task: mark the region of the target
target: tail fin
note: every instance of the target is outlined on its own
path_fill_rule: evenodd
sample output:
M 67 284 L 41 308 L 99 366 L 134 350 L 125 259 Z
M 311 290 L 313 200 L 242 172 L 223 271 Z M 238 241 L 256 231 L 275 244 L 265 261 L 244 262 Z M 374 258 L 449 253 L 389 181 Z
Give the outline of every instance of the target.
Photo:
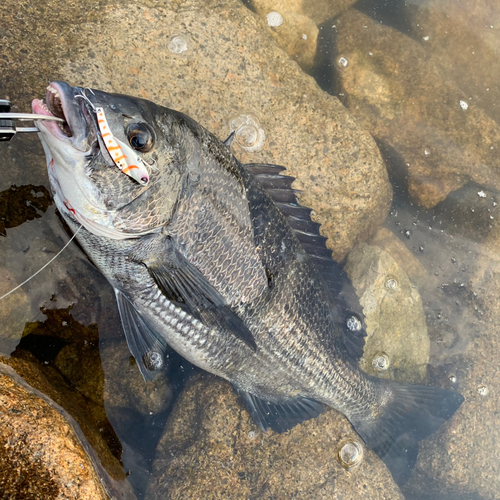
M 415 464 L 418 452 L 418 442 L 434 432 L 455 413 L 465 398 L 459 393 L 440 388 L 391 383 L 390 387 L 393 392 L 393 397 L 386 407 L 382 415 L 374 419 L 351 419 L 352 425 L 366 443 L 386 464 L 398 484 L 404 484 L 408 479 Z

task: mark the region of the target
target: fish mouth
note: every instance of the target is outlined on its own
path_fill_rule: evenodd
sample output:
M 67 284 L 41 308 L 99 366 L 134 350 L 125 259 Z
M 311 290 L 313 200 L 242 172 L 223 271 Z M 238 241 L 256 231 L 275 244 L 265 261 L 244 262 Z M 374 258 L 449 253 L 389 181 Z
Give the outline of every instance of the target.
M 71 87 L 64 82 L 56 81 L 50 83 L 47 89 L 45 102 L 40 99 L 33 99 L 32 104 L 33 112 L 42 115 L 61 118 L 64 122 L 37 120 L 37 125 L 40 130 L 49 132 L 57 141 L 69 142 L 72 146 L 81 151 L 87 151 L 94 141 L 90 136 L 95 134 L 90 133 L 92 129 L 89 125 L 89 113 L 87 108 L 82 99 L 76 99 L 76 95 L 80 95 L 80 89 Z

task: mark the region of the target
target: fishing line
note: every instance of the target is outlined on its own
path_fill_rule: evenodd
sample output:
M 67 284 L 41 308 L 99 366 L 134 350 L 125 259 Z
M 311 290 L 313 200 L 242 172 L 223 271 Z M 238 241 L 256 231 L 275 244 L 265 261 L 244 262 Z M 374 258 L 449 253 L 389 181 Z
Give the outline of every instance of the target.
M 80 226 L 73 235 L 70 239 L 58 253 L 48 262 L 41 268 L 31 276 L 22 283 L 17 286 L 2 296 L 0 297 L 0 301 L 21 287 L 33 278 L 53 262 L 68 246 L 73 240 L 80 230 L 82 226 Z

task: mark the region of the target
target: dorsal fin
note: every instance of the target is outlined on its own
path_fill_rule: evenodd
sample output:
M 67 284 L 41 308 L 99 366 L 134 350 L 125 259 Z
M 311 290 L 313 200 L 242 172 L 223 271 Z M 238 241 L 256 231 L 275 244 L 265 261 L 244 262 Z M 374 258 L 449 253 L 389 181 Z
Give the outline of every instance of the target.
M 297 191 L 293 190 L 291 186 L 295 178 L 290 176 L 282 175 L 286 167 L 269 164 L 247 164 L 243 166 L 266 192 L 286 218 L 288 223 L 319 273 L 323 278 L 336 303 L 342 312 L 344 324 L 343 346 L 352 358 L 357 359 L 362 357 L 366 334 L 363 313 L 353 286 L 347 275 L 340 265 L 332 257 L 332 252 L 326 246 L 327 239 L 319 233 L 320 224 L 312 221 L 310 217 L 311 209 L 301 206 L 296 195 Z

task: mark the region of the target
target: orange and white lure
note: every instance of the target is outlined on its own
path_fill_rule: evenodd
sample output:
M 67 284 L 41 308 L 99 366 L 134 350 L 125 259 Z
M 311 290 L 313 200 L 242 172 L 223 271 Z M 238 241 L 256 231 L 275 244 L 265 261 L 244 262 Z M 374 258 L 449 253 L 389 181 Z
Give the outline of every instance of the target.
M 95 111 L 97 116 L 97 120 L 101 135 L 106 148 L 117 167 L 124 173 L 143 185 L 146 185 L 149 181 L 149 174 L 141 157 L 132 148 L 113 136 L 104 112 L 103 107 L 95 107 Z

